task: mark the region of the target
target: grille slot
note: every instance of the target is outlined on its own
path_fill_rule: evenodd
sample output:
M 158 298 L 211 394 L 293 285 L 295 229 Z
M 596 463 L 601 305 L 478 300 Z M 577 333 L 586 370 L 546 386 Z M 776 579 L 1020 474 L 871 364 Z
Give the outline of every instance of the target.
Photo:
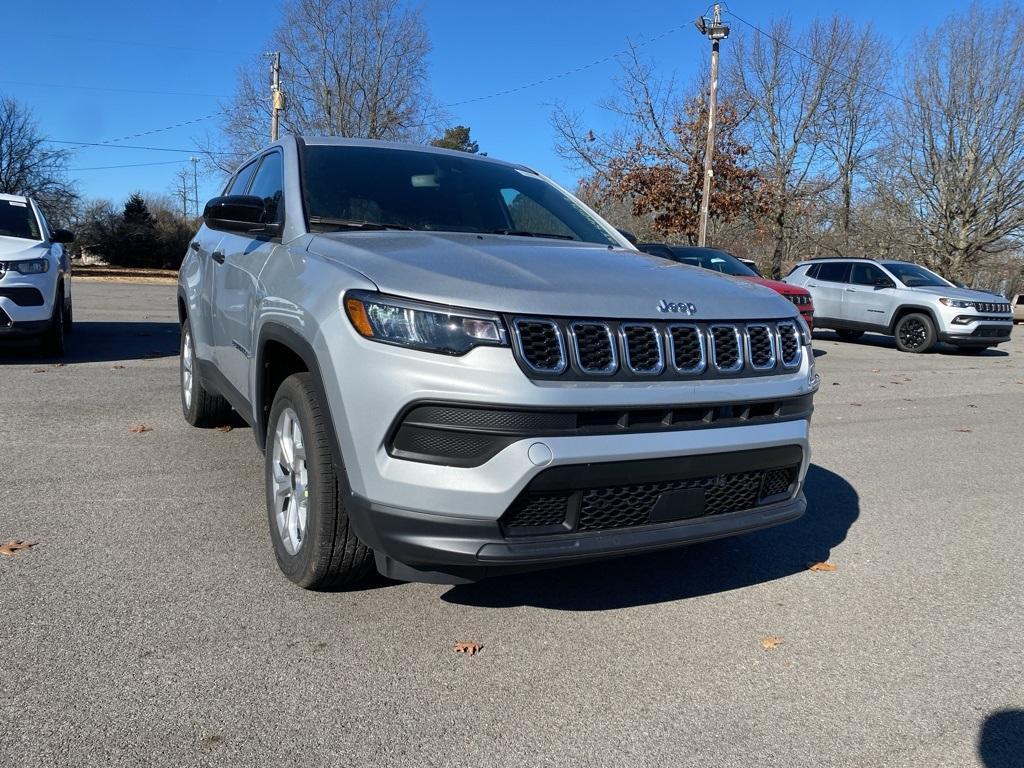
M 718 371 L 727 373 L 732 372 L 737 372 L 743 368 L 741 337 L 739 329 L 735 326 L 729 325 L 714 325 L 709 328 L 711 347 L 711 355 L 713 364 Z
M 577 365 L 585 372 L 590 374 L 605 375 L 614 374 L 618 367 L 618 363 L 613 334 L 607 324 L 577 321 L 570 324 L 570 332 Z
M 635 374 L 646 375 L 658 375 L 664 370 L 664 359 L 660 332 L 655 326 L 647 324 L 623 324 L 620 329 L 624 350 L 624 359 L 627 368 Z
M 524 361 L 534 372 L 545 374 L 558 374 L 563 372 L 567 366 L 564 344 L 559 326 L 551 320 L 517 319 L 513 321 L 515 343 Z
M 565 523 L 571 493 L 558 493 L 554 494 L 521 496 L 503 516 L 502 523 L 505 528 L 538 528 L 560 526 Z M 536 533 L 535 530 L 527 533 Z
M 670 355 L 674 368 L 681 373 L 695 375 L 703 372 L 707 366 L 704 337 L 699 328 L 694 325 L 673 325 L 669 327 Z
M 801 362 L 801 345 L 798 330 L 794 323 L 788 322 L 778 323 L 780 354 L 782 364 L 787 367 L 791 368 L 799 366 Z
M 788 493 L 795 477 L 795 471 L 791 468 L 777 469 L 765 472 L 760 496 L 761 500 L 769 499 L 773 497 Z
M 754 369 L 763 370 L 774 368 L 776 364 L 776 358 L 775 345 L 772 330 L 766 325 L 748 325 L 747 330 L 747 350 L 750 363 Z

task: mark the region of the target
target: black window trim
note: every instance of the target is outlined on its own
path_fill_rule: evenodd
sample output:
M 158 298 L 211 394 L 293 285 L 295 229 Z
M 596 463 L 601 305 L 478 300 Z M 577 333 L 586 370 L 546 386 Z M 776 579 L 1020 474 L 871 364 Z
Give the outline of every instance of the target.
M 835 261 L 823 261 L 819 266 L 818 275 L 815 279 L 825 282 L 832 283 L 838 285 L 850 285 L 850 275 L 851 277 L 853 262 L 837 260 Z M 841 280 L 830 280 L 819 276 L 823 267 L 834 264 L 846 267 L 845 279 Z
M 280 158 L 281 164 L 281 198 L 278 211 L 278 222 L 281 231 L 276 235 L 256 234 L 257 239 L 282 242 L 282 237 L 287 219 L 287 212 L 285 202 L 285 170 L 284 153 L 280 147 L 275 146 L 262 153 L 253 162 L 259 163 L 249 180 L 244 194 L 250 194 L 255 179 L 267 158 L 276 153 Z

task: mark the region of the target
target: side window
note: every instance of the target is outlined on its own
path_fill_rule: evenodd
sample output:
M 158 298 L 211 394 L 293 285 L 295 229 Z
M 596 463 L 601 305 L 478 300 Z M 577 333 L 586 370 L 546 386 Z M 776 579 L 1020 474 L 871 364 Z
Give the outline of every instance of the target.
M 1017 297 L 1016 304 L 1018 306 L 1024 306 L 1024 294 L 1022 294 Z
M 817 278 L 818 274 L 821 264 L 811 264 L 807 269 L 805 274 L 807 278 Z
M 248 194 L 262 198 L 266 207 L 266 222 L 283 222 L 283 207 L 281 203 L 283 196 L 283 176 L 282 157 L 279 152 L 272 152 L 264 157 L 254 177 Z
M 878 281 L 886 279 L 885 276 L 879 268 L 871 264 L 852 264 L 850 282 L 857 285 L 871 286 L 875 285 Z
M 850 271 L 850 264 L 845 262 L 828 262 L 820 265 L 817 279 L 828 282 L 843 283 L 847 283 Z
M 245 194 L 246 189 L 259 161 L 253 161 L 241 169 L 236 175 L 225 192 L 225 195 L 240 195 Z

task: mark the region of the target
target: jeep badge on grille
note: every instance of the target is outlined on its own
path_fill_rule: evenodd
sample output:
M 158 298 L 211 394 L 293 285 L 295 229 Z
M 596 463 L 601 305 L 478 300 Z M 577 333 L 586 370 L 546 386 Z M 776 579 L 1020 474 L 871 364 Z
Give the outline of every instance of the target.
M 657 306 L 658 311 L 664 313 L 672 313 L 677 314 L 692 315 L 696 314 L 697 310 L 696 306 L 692 303 L 686 302 L 672 302 L 662 299 Z

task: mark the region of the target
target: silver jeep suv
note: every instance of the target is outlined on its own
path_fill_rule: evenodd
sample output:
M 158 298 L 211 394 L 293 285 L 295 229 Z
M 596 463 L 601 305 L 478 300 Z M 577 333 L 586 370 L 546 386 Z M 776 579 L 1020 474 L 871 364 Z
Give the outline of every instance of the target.
M 930 270 L 908 261 L 848 259 L 818 259 L 797 264 L 784 281 L 805 288 L 812 294 L 815 307 L 814 322 L 816 328 L 834 329 L 842 339 L 855 340 L 866 332 L 875 332 L 894 336 L 898 349 L 905 352 L 921 353 L 929 351 L 940 341 L 948 343 L 965 352 L 976 353 L 1009 340 L 1012 328 L 1011 308 L 1008 301 L 989 293 L 959 288 Z
M 808 435 L 816 378 L 809 334 L 792 304 L 766 288 L 640 253 L 585 205 L 531 168 L 458 152 L 378 142 L 288 137 L 247 160 L 211 202 L 179 274 L 181 403 L 186 420 L 197 427 L 222 424 L 230 406 L 249 423 L 265 456 L 266 505 L 274 552 L 284 574 L 305 587 L 352 583 L 373 563 L 391 578 L 452 583 L 509 571 L 651 550 L 762 528 L 798 518 L 806 508 L 801 488 L 809 460 Z

